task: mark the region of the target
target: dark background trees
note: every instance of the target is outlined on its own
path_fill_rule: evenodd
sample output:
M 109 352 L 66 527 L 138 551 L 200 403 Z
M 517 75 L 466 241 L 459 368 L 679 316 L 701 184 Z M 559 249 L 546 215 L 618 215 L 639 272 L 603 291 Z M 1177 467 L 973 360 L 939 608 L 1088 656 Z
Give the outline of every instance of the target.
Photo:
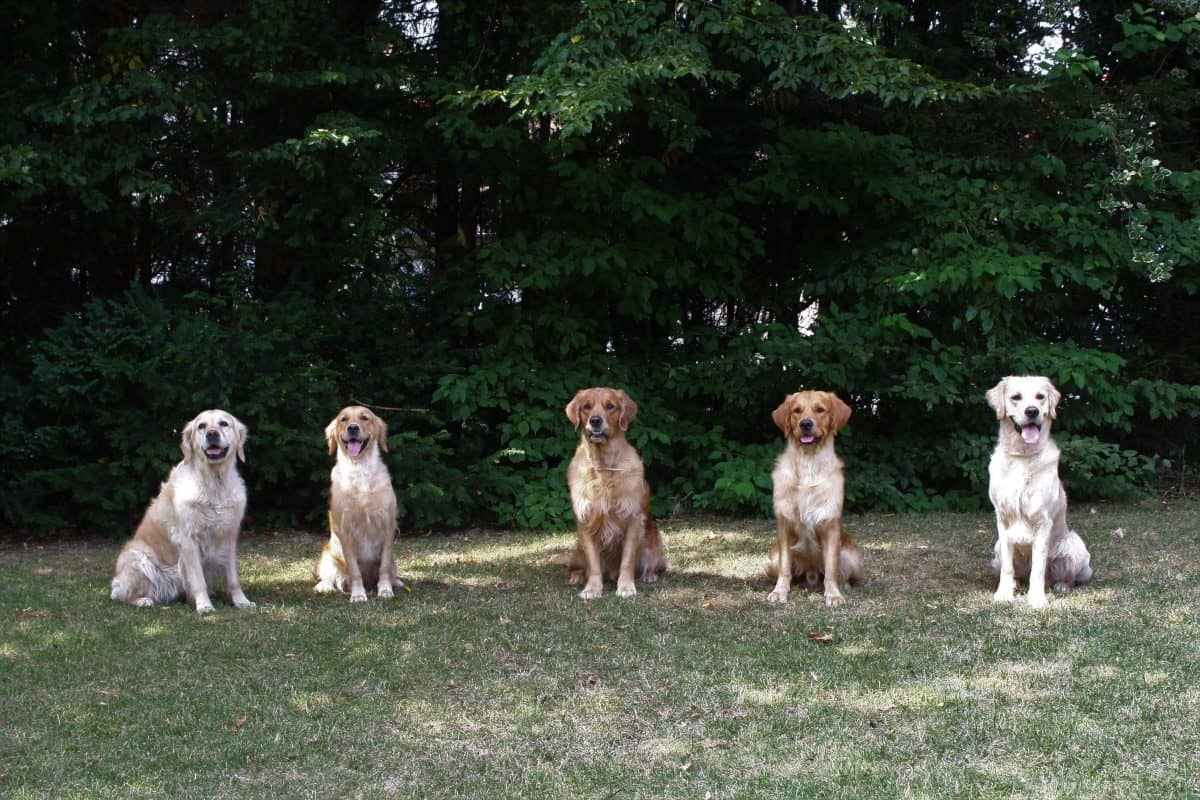
M 203 407 L 227 407 L 251 426 L 247 475 L 254 524 L 310 525 L 320 518 L 327 467 L 321 427 L 349 399 L 380 405 L 393 430 L 391 464 L 407 526 L 560 523 L 568 513 L 561 470 L 573 441 L 561 409 L 578 386 L 624 385 L 643 408 L 633 432 L 656 490 L 657 511 L 767 512 L 770 463 L 779 441 L 768 415 L 785 393 L 803 386 L 837 389 L 856 409 L 841 443 L 854 508 L 979 508 L 994 422 L 981 396 L 1004 373 L 1048 373 L 1065 393 L 1059 428 L 1069 488 L 1079 498 L 1125 494 L 1186 476 L 1197 439 L 1197 222 L 1197 10 L 1177 1 L 1154 4 L 714 2 L 228 2 L 13 3 L 0 21 L 9 56 L 0 72 L 0 345 L 3 350 L 0 511 L 7 526 L 29 531 L 72 525 L 123 535 L 174 455 L 178 427 Z

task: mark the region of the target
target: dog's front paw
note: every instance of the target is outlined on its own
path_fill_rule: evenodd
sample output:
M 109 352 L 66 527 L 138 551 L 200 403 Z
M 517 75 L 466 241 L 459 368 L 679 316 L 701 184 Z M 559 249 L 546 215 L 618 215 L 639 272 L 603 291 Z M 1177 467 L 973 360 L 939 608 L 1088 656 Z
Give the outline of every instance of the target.
M 1061 581 L 1053 584 L 1052 589 L 1054 593 L 1060 596 L 1064 596 L 1068 595 L 1073 591 L 1074 585 L 1065 581 Z
M 351 593 L 349 601 L 352 603 L 365 603 L 368 599 L 365 591 L 361 589 L 357 589 Z
M 1028 597 L 1028 603 L 1031 608 L 1040 609 L 1045 609 L 1048 605 L 1048 601 L 1046 595 L 1043 593 L 1030 593 Z
M 767 600 L 771 603 L 775 603 L 786 604 L 788 601 L 789 591 L 777 589 L 769 593 Z
M 243 596 L 243 597 L 234 599 L 235 606 L 240 609 L 252 609 L 257 608 L 257 603 Z
M 658 581 L 661 576 L 657 573 L 647 571 L 643 578 L 643 582 L 648 583 L 654 583 Z
M 617 596 L 623 598 L 629 598 L 633 597 L 638 593 L 635 585 L 632 581 L 625 583 L 619 583 L 616 592 Z
M 1014 595 L 1012 590 L 997 590 L 993 596 L 993 601 L 997 603 L 1004 603 L 1006 604 L 1014 602 Z
M 589 582 L 582 591 L 578 592 L 581 599 L 588 600 L 599 598 L 602 593 L 602 588 L 601 584 Z
M 827 592 L 825 595 L 824 600 L 826 607 L 834 608 L 843 605 L 845 601 L 844 595 L 839 592 Z
M 320 580 L 314 587 L 314 593 L 323 594 L 335 593 L 339 591 L 337 587 L 330 581 L 324 580 Z
M 212 613 L 215 611 L 214 607 L 210 601 L 204 602 L 196 602 L 196 609 L 197 613 L 203 615 Z
M 378 589 L 377 593 L 380 598 L 386 599 L 394 597 L 392 588 L 388 585 L 380 585 Z
M 154 602 L 151 598 L 143 596 L 133 601 L 133 605 L 140 608 L 154 607 Z

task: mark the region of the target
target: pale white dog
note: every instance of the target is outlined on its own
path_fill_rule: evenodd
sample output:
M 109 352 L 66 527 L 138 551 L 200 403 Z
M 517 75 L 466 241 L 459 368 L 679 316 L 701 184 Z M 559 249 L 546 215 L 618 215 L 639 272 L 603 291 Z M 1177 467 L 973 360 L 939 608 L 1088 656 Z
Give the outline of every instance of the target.
M 1060 451 L 1049 433 L 1061 395 L 1047 378 L 1039 376 L 1008 376 L 987 392 L 986 399 L 1000 421 L 999 438 L 989 464 L 989 495 L 995 510 L 998 532 L 992 567 L 1000 582 L 993 598 L 998 602 L 1013 602 L 1016 578 L 1029 580 L 1028 603 L 1037 609 L 1047 606 L 1046 589 L 1047 579 L 1056 593 L 1068 594 L 1075 585 L 1085 583 L 1092 578 L 1089 552 L 1081 537 L 1067 526 L 1067 498 L 1058 474 Z
M 181 438 L 182 460 L 170 472 L 157 497 L 149 505 L 132 539 L 122 548 L 111 584 L 111 598 L 143 607 L 170 603 L 185 596 L 194 603 L 197 613 L 204 614 L 214 611 L 208 589 L 210 579 L 223 578 L 232 600 L 238 608 L 254 607 L 240 587 L 236 563 L 236 544 L 246 504 L 246 487 L 236 468 L 236 459 L 245 460 L 246 426 L 224 410 L 204 410 L 184 427 Z

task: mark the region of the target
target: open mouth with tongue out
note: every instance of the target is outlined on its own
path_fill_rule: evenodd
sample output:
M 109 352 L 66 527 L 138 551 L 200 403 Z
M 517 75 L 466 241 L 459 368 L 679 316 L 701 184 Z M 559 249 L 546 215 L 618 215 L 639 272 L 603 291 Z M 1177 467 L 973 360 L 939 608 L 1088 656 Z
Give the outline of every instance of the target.
M 228 452 L 228 447 L 224 447 L 213 445 L 205 448 L 204 451 L 206 458 L 210 461 L 218 461 L 224 458 Z
M 1028 444 L 1036 443 L 1040 437 L 1041 425 L 1036 423 L 1028 422 L 1023 424 L 1019 424 L 1014 421 L 1014 425 L 1020 434 L 1023 441 Z
M 814 432 L 800 432 L 797 438 L 800 444 L 805 445 L 811 445 L 819 443 L 823 437 Z
M 361 454 L 369 440 L 369 439 L 349 439 L 345 440 L 345 443 L 348 454 L 352 457 L 357 457 Z

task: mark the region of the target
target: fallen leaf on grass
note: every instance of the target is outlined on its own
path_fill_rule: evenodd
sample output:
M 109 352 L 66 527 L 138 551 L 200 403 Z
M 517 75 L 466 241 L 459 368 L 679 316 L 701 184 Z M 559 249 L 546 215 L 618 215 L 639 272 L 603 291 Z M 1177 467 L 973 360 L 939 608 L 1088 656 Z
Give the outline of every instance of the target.
M 235 726 L 237 729 L 241 729 L 247 721 L 247 717 L 244 715 L 240 715 L 235 720 Z
M 822 644 L 828 644 L 835 641 L 835 635 L 832 633 L 810 632 L 808 634 L 808 639 L 811 641 Z

